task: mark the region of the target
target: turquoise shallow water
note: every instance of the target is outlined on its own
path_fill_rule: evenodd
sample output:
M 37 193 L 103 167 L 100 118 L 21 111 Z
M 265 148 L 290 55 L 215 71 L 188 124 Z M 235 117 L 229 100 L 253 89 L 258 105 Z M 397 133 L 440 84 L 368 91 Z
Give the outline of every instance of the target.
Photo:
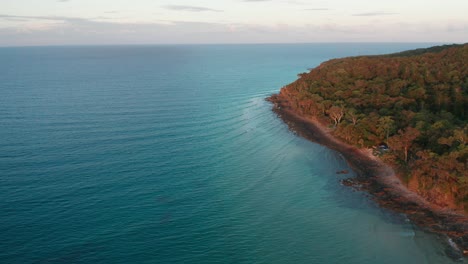
M 340 185 L 337 170 L 350 169 L 339 154 L 295 136 L 275 115 L 264 98 L 295 79 L 297 75 L 327 59 L 352 55 L 385 53 L 432 45 L 428 44 L 305 44 L 301 45 L 234 45 L 0 48 L 0 249 L 0 263 L 451 263 L 444 255 L 444 248 L 436 238 L 417 230 L 401 216 L 379 209 L 362 194 Z

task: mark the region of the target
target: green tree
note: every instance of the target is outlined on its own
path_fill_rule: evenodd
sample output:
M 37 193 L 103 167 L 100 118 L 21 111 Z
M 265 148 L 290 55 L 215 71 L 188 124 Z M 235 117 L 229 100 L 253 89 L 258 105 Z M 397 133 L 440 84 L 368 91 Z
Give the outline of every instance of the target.
M 420 132 L 416 129 L 412 127 L 407 127 L 407 128 L 403 130 L 399 130 L 397 135 L 392 136 L 389 140 L 390 147 L 398 151 L 402 151 L 404 155 L 404 162 L 408 164 L 408 155 L 411 145 L 412 147 L 413 142 L 420 134 Z
M 386 142 L 388 144 L 389 135 L 394 132 L 396 125 L 395 127 L 395 122 L 391 116 L 386 116 L 379 118 L 379 120 L 377 126 L 377 130 L 382 137 L 385 136 Z

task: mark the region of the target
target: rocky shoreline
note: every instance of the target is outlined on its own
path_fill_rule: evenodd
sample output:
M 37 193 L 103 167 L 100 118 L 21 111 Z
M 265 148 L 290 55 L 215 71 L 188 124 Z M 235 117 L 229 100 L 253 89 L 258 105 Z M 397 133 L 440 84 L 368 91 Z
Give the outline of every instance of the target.
M 395 174 L 393 169 L 374 156 L 369 151 L 357 148 L 340 141 L 333 137 L 319 121 L 301 116 L 288 108 L 287 100 L 278 95 L 274 95 L 266 99 L 273 103 L 273 110 L 295 133 L 307 139 L 325 146 L 341 153 L 356 173 L 357 177 L 344 180 L 343 184 L 369 193 L 374 201 L 383 207 L 399 213 L 404 213 L 414 223 L 423 230 L 440 235 L 446 242 L 446 254 L 450 257 L 457 260 L 468 255 L 468 216 L 462 212 L 449 210 L 432 205 L 416 194 L 408 190 L 401 182 Z

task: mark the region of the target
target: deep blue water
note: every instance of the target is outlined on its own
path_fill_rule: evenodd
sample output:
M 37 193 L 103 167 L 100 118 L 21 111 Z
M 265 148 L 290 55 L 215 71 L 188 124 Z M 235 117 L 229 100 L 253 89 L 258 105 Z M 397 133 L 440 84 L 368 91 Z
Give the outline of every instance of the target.
M 448 263 L 443 247 L 435 237 L 417 230 L 405 218 L 378 208 L 363 194 L 340 185 L 337 170 L 350 169 L 339 154 L 296 136 L 277 118 L 264 98 L 296 79 L 297 74 L 331 58 L 364 54 L 378 54 L 430 46 L 426 44 L 300 44 L 294 45 L 212 45 L 0 48 L 0 263 L 357 263 Z

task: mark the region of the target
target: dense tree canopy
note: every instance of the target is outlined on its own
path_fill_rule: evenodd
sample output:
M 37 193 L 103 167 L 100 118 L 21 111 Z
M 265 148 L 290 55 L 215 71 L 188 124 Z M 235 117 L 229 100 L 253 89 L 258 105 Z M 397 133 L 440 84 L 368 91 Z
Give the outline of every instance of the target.
M 436 47 L 381 56 L 364 56 L 330 60 L 307 73 L 300 74 L 298 80 L 282 89 L 280 94 L 297 113 L 329 121 L 334 134 L 349 143 L 362 147 L 373 147 L 384 142 L 389 146 L 391 150 L 376 152 L 387 162 L 395 166 L 409 187 L 431 201 L 440 205 L 468 209 L 468 176 L 466 172 L 468 155 L 467 140 L 468 126 L 467 122 L 468 112 L 468 44 Z

